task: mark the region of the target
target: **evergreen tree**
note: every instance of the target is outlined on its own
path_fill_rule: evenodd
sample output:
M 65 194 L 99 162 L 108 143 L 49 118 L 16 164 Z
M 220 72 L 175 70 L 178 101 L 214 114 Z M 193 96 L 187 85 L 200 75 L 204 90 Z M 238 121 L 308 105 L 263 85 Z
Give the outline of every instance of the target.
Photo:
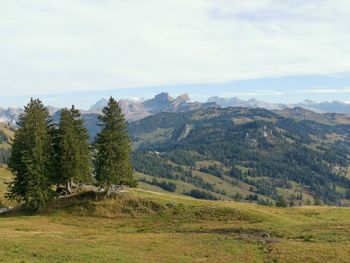
M 15 176 L 14 180 L 9 186 L 8 197 L 19 202 L 23 202 L 26 207 L 33 210 L 37 210 L 45 206 L 51 197 L 50 182 L 50 177 L 52 173 L 52 144 L 49 129 L 49 114 L 47 110 L 39 99 L 31 99 L 30 103 L 24 108 L 24 113 L 19 116 L 18 126 L 13 143 L 11 156 L 9 162 L 9 167 Z
M 88 142 L 89 136 L 80 115 L 80 112 L 72 106 L 70 110 L 64 108 L 61 112 L 60 121 L 57 130 L 54 131 L 54 141 L 56 170 L 56 174 L 53 181 L 58 184 L 65 184 L 68 192 L 71 193 L 71 188 L 75 181 L 78 182 L 91 182 L 91 156 Z
M 100 185 L 108 187 L 113 184 L 125 184 L 133 187 L 135 184 L 132 173 L 131 156 L 131 152 L 132 150 L 130 140 L 128 134 L 127 126 L 124 115 L 116 100 L 111 97 L 109 100 L 107 107 L 104 108 L 102 115 L 98 117 L 100 121 L 99 125 L 102 129 L 97 137 L 96 144 L 96 149 L 97 151 L 95 163 L 96 174 L 96 178 Z

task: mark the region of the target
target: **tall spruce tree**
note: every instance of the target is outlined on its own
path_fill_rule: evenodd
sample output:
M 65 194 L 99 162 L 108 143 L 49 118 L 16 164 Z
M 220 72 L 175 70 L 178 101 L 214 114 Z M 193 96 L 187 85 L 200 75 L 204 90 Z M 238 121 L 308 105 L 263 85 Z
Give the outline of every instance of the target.
M 15 176 L 14 180 L 9 186 L 8 197 L 19 202 L 23 202 L 26 207 L 33 210 L 37 210 L 45 206 L 51 197 L 50 183 L 50 179 L 52 172 L 52 143 L 49 128 L 49 114 L 47 110 L 39 99 L 31 99 L 30 103 L 24 108 L 24 113 L 19 116 L 18 127 L 14 137 L 11 156 L 9 162 L 9 167 Z
M 102 113 L 99 117 L 99 126 L 102 128 L 100 132 L 97 136 L 96 145 L 96 151 L 97 151 L 95 163 L 96 174 L 96 178 L 100 185 L 103 186 L 108 187 L 114 184 L 125 184 L 131 186 L 135 186 L 136 183 L 133 178 L 131 160 L 131 152 L 132 150 L 126 123 L 125 118 L 117 101 L 112 96 L 109 100 L 107 107 L 104 108 Z
M 61 111 L 59 125 L 58 123 L 58 128 L 54 133 L 54 141 L 56 173 L 54 177 L 54 182 L 58 184 L 65 184 L 68 192 L 70 193 L 72 185 L 76 182 L 91 182 L 91 157 L 88 140 L 89 136 L 82 119 L 79 111 L 73 107 L 69 110 L 65 108 Z

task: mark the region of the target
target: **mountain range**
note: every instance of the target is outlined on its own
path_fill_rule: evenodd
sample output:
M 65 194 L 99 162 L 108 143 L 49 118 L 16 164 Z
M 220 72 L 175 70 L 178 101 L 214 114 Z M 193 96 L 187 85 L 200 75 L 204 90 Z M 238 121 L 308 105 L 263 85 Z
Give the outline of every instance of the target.
M 175 113 L 215 107 L 227 108 L 228 107 L 258 108 L 262 108 L 270 110 L 282 110 L 288 108 L 303 108 L 318 113 L 337 113 L 350 115 L 350 104 L 348 103 L 338 101 L 326 102 L 315 102 L 310 100 L 306 100 L 300 103 L 292 104 L 270 103 L 254 99 L 246 100 L 242 100 L 238 98 L 211 97 L 205 102 L 192 102 L 189 96 L 186 94 L 181 95 L 174 98 L 167 93 L 163 92 L 148 100 L 140 99 L 122 99 L 118 101 L 125 114 L 127 120 L 130 122 L 136 121 L 162 112 L 168 112 Z M 24 110 L 21 108 L 11 108 L 5 109 L 0 107 L 0 121 L 14 126 L 19 115 Z M 102 110 L 108 103 L 107 99 L 103 98 L 94 103 L 88 110 L 82 110 L 82 115 L 100 114 Z M 51 115 L 53 115 L 61 109 L 50 106 L 48 108 Z
M 310 100 L 306 100 L 300 103 L 290 104 L 272 103 L 261 101 L 255 99 L 245 100 L 241 100 L 235 97 L 231 98 L 216 97 L 212 97 L 207 100 L 211 103 L 215 103 L 219 106 L 224 108 L 229 107 L 235 107 L 258 108 L 262 108 L 270 110 L 281 110 L 287 108 L 302 108 L 318 113 L 334 113 L 345 114 L 350 115 L 350 104 L 348 103 L 338 101 L 324 102 L 317 102 Z
M 157 95 L 153 98 L 148 100 L 136 100 L 122 99 L 118 101 L 125 115 L 127 120 L 131 122 L 139 120 L 149 116 L 157 114 L 161 112 L 185 112 L 197 109 L 213 107 L 217 106 L 216 103 L 212 102 L 203 103 L 199 102 L 191 102 L 190 97 L 186 94 L 181 95 L 175 98 L 172 97 L 167 93 L 164 92 Z M 108 101 L 106 99 L 102 99 L 91 106 L 89 110 L 83 113 L 101 113 L 103 108 L 107 105 Z
M 256 109 L 233 107 L 229 108 L 210 108 L 181 113 L 161 113 L 129 124 L 129 132 L 134 145 L 133 165 L 138 174 L 139 181 L 157 187 L 181 193 L 195 193 L 196 197 L 212 199 L 259 200 L 276 200 L 282 195 L 292 204 L 302 204 L 319 199 L 328 204 L 350 205 L 350 194 L 349 163 L 350 147 L 350 117 L 333 113 L 321 114 L 300 108 L 287 109 L 272 111 L 260 108 Z
M 119 100 L 129 122 L 129 131 L 133 146 L 133 165 L 139 181 L 152 189 L 156 187 L 185 194 L 195 195 L 199 198 L 260 201 L 268 203 L 277 201 L 280 196 L 284 196 L 292 203 L 304 204 L 319 199 L 328 204 L 350 205 L 350 163 L 348 159 L 350 152 L 350 116 L 326 111 L 347 111 L 348 104 L 339 102 L 327 103 L 316 103 L 309 101 L 293 105 L 271 104 L 252 99 L 245 101 L 234 98 L 228 99 L 216 97 L 209 99 L 206 103 L 191 102 L 188 96 L 184 95 L 174 98 L 166 93 L 162 93 L 149 100 Z M 89 133 L 91 143 L 99 131 L 97 116 L 107 104 L 107 100 L 102 99 L 81 114 Z M 1 120 L 13 125 L 22 109 L 0 110 Z M 5 132 L 2 139 L 3 149 L 0 153 L 0 161 L 8 159 L 9 147 L 5 139 L 11 137 Z M 47 107 L 54 121 L 59 121 L 60 108 Z

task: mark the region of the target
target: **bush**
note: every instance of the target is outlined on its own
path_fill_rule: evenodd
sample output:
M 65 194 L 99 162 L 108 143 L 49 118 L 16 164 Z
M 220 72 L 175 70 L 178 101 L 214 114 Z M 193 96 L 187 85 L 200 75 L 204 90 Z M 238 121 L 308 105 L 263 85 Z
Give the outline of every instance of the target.
M 223 172 L 221 168 L 216 165 L 210 165 L 212 166 L 204 167 L 200 168 L 200 171 L 206 173 L 216 176 L 221 178 L 223 176 Z
M 170 182 L 160 181 L 156 180 L 158 179 L 153 179 L 151 183 L 153 185 L 155 185 L 167 191 L 171 192 L 175 192 L 176 190 L 176 184 Z
M 278 196 L 276 203 L 276 206 L 279 207 L 287 207 L 287 203 L 284 197 L 282 196 Z
M 148 181 L 147 179 L 143 178 L 141 178 L 140 181 L 153 185 L 157 186 L 167 191 L 171 192 L 175 192 L 176 190 L 176 184 L 169 182 L 164 181 L 160 181 L 154 178 L 153 179 L 152 181 Z
M 198 199 L 215 200 L 220 200 L 217 197 L 210 193 L 205 191 L 194 189 L 193 189 L 188 192 L 185 192 L 186 195 L 191 196 Z

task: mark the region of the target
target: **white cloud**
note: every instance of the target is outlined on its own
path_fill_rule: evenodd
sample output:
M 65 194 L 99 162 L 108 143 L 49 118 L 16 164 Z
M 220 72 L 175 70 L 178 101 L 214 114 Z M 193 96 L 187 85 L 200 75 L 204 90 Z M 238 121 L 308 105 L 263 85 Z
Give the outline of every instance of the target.
M 2 0 L 0 15 L 0 87 L 9 95 L 92 89 L 105 89 L 132 86 L 205 82 L 221 82 L 238 79 L 304 74 L 323 74 L 350 71 L 350 38 L 348 26 L 350 22 L 350 2 L 346 0 L 288 0 L 284 1 L 272 0 L 253 0 L 249 1 L 229 0 L 150 0 L 146 1 L 108 0 L 63 0 L 59 1 L 39 0 L 22 0 L 16 1 Z

